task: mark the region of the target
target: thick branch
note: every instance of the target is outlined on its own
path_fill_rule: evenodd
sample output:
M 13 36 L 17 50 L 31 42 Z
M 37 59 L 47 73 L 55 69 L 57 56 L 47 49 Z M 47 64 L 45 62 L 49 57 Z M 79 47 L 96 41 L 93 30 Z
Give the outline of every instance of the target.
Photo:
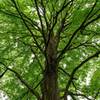
M 50 29 L 48 35 L 47 46 L 48 48 L 48 44 L 52 34 L 54 28 L 57 23 L 59 14 L 71 3 L 75 0 L 73 0 L 69 1 L 66 5 L 66 0 L 64 0 L 63 4 L 59 11 L 56 12 L 56 14 L 54 14 L 53 19 L 53 24 Z M 59 37 L 61 32 L 64 26 L 65 19 L 67 15 L 67 12 L 64 17 L 63 19 L 62 17 L 61 26 L 59 29 L 57 34 L 59 34 L 58 39 Z M 58 40 L 59 42 L 59 39 Z

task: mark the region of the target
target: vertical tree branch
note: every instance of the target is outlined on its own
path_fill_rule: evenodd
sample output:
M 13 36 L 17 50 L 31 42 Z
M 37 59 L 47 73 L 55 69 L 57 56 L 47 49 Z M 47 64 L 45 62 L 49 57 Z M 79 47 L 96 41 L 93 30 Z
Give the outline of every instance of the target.
M 38 7 L 37 0 L 34 0 L 37 12 L 39 19 L 41 24 L 42 32 L 41 32 L 44 39 L 45 46 L 46 44 L 46 40 L 44 28 L 42 19 L 40 14 L 40 10 L 39 12 L 40 8 Z M 44 13 L 44 12 L 43 11 L 43 13 Z

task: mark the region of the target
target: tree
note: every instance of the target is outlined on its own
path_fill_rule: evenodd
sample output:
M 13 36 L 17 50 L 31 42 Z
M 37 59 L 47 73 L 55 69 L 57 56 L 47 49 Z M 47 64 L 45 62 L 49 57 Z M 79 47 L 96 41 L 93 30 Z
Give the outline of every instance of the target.
M 0 3 L 0 80 L 1 86 L 0 84 L 0 89 L 6 93 L 11 100 L 68 100 L 68 96 L 69 97 L 74 100 L 81 100 L 81 98 L 89 100 L 100 100 L 100 76 L 100 72 L 97 70 L 100 70 L 100 56 L 99 58 L 100 50 L 100 0 L 1 0 Z

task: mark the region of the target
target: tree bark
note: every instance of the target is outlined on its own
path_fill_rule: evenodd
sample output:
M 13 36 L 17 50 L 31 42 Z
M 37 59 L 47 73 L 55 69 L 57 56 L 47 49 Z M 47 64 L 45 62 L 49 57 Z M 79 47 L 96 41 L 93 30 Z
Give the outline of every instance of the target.
M 57 78 L 57 73 L 52 71 L 53 70 L 48 69 L 47 70 L 44 74 L 43 88 L 43 99 L 41 100 L 58 100 L 58 92 L 57 89 L 58 91 Z
M 57 68 L 58 68 L 57 63 L 57 59 L 56 61 L 57 56 L 56 41 L 54 38 L 50 38 L 46 52 L 47 54 L 47 58 L 45 68 L 44 77 L 43 75 L 44 79 L 42 87 L 42 92 L 43 96 L 42 94 L 42 100 L 59 100 L 58 87 L 58 82 L 57 81 L 58 77 Z

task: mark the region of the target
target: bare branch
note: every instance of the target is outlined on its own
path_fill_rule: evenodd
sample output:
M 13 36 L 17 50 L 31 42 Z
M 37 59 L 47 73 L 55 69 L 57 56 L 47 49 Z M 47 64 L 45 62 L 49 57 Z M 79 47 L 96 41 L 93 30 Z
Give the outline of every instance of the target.
M 44 53 L 41 47 L 38 43 L 33 33 L 30 29 L 26 22 L 25 21 L 17 5 L 15 1 L 16 0 L 11 0 L 14 4 L 16 9 L 20 16 L 23 22 L 30 33 L 33 38 L 35 42 L 35 43 L 41 52 L 44 54 Z
M 80 68 L 87 62 L 95 57 L 98 57 L 100 53 L 100 51 L 97 51 L 97 52 L 83 61 L 75 68 L 74 69 L 71 74 L 71 76 L 66 86 L 66 90 L 64 95 L 66 98 L 66 95 L 71 84 L 74 76 L 77 70 Z
M 39 27 L 37 22 L 34 21 L 23 13 L 22 11 L 21 14 L 23 15 L 23 19 L 24 17 L 31 22 L 33 27 L 35 27 L 33 26 L 37 27 L 38 31 L 42 32 L 41 31 L 41 28 Z
M 71 3 L 75 0 L 73 0 L 69 1 L 66 5 L 66 0 L 64 0 L 63 6 L 61 7 L 59 11 L 58 10 L 54 16 L 53 17 L 53 21 L 54 19 L 53 23 L 54 21 L 52 28 L 51 26 L 50 34 L 53 30 L 53 29 L 55 26 L 56 25 L 59 14 Z M 66 17 L 67 13 L 66 13 L 64 18 L 62 19 L 62 23 L 63 23 Z
M 37 2 L 37 0 L 34 0 L 37 12 L 39 19 L 41 24 L 42 32 L 41 32 L 44 39 L 44 42 L 46 46 L 46 39 L 45 35 L 44 28 L 42 20 L 39 9 Z
M 44 79 L 41 79 L 39 82 L 34 88 L 35 89 L 42 83 Z
M 79 30 L 83 29 L 84 25 L 88 19 L 88 18 L 94 9 L 98 0 L 96 0 L 94 4 L 89 12 L 82 23 L 81 24 L 74 32 L 66 45 L 62 50 L 63 51 L 59 54 L 58 59 L 59 60 L 66 52 L 68 50 L 73 39 L 76 35 Z M 88 22 L 88 24 L 93 22 L 94 21 L 98 19 L 98 17 L 99 17 L 100 17 L 100 14 L 97 18 L 96 18 L 90 22 Z M 86 24 L 86 26 L 87 26 L 87 25 Z
M 28 44 L 23 41 L 19 40 L 20 41 L 26 46 L 28 46 L 33 54 L 34 54 L 37 61 L 42 71 L 43 71 L 43 67 L 38 57 L 32 47 L 32 45 Z
M 1 79 L 5 74 L 7 71 L 7 69 L 5 69 L 5 70 L 0 76 Z
M 1 64 L 8 70 L 12 72 L 13 72 L 23 85 L 25 85 L 31 93 L 35 96 L 36 96 L 37 99 L 40 100 L 40 96 L 39 93 L 34 90 L 25 80 L 21 77 L 19 73 L 12 69 L 11 69 L 8 67 L 2 62 L 0 62 L 0 64 Z
M 9 68 L 7 69 L 14 73 L 19 80 L 29 89 L 29 91 L 39 99 L 40 99 L 40 97 L 38 93 L 39 92 L 37 92 L 33 89 L 32 88 L 26 81 L 22 79 L 20 75 L 15 71 Z
M 80 96 L 85 98 L 89 100 L 94 100 L 92 99 L 91 99 L 87 96 L 84 94 L 79 93 L 67 92 L 71 95 L 76 96 Z
M 57 68 L 59 69 L 68 76 L 70 77 L 71 75 L 62 68 L 60 67 Z M 77 78 L 72 78 L 75 79 Z
M 69 7 L 67 6 L 75 0 L 70 0 L 70 1 L 66 3 L 66 0 L 64 0 L 64 2 L 62 6 L 63 7 L 59 9 L 61 10 L 57 11 L 56 17 L 58 17 L 59 14 L 67 7 Z
M 26 15 L 22 13 L 24 16 L 23 18 L 25 22 L 32 26 L 35 30 L 40 31 L 40 29 L 37 23 L 38 22 L 36 22 L 32 20 L 30 20 L 32 19 L 26 16 Z M 12 16 L 18 18 L 22 20 L 20 16 L 19 16 L 15 13 L 5 10 L 0 9 L 0 12 L 9 16 Z
M 49 23 L 46 16 L 46 10 L 44 5 L 43 0 L 41 0 L 41 4 L 43 9 L 43 15 L 46 23 L 47 29 L 48 31 L 48 25 Z
M 100 19 L 100 15 L 97 16 L 97 17 L 91 20 L 84 25 L 84 28 L 92 23 L 97 20 Z
M 57 20 L 60 13 L 67 7 L 69 7 L 67 6 L 75 0 L 72 0 L 66 3 L 66 0 L 64 0 L 63 4 L 59 11 L 55 12 L 57 13 L 53 15 L 53 24 L 50 29 L 48 35 L 47 42 L 47 46 L 48 48 L 48 44 L 51 37 L 53 33 L 52 33 L 54 28 L 57 23 Z M 61 26 L 59 29 L 57 34 L 59 34 L 58 37 L 61 37 L 60 36 L 60 34 L 62 30 L 64 26 L 64 23 L 67 15 L 67 11 L 64 17 L 63 19 L 62 17 Z M 58 39 L 59 42 L 59 38 Z

